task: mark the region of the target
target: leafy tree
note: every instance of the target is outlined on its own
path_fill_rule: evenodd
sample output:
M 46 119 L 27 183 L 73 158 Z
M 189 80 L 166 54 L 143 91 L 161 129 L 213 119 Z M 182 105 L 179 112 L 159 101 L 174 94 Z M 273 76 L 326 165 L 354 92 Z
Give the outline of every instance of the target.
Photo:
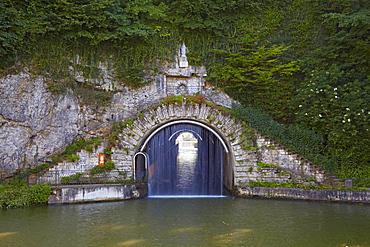
M 0 1 L 0 68 L 5 67 L 9 67 L 13 66 L 16 60 L 19 53 L 20 47 L 22 47 L 22 43 L 26 33 L 27 25 L 24 19 L 24 15 L 21 10 L 16 9 L 10 1 Z
M 45 17 L 55 29 L 55 34 L 62 34 L 66 40 L 83 38 L 88 39 L 93 46 L 103 41 L 110 40 L 121 40 L 128 36 L 146 36 L 155 30 L 152 21 L 164 16 L 166 7 L 162 4 L 154 5 L 153 1 L 133 0 L 129 1 L 113 0 L 106 0 L 102 1 L 98 0 L 91 1 L 83 0 L 62 0 L 64 1 L 53 2 L 44 7 L 48 13 Z
M 234 23 L 239 19 L 243 18 L 245 14 L 251 10 L 259 7 L 260 3 L 257 1 L 237 1 L 207 0 L 192 0 L 170 1 L 167 0 L 166 2 L 170 9 L 171 13 L 168 17 L 168 20 L 179 27 L 182 31 L 187 30 L 208 31 L 220 35 L 225 35 L 225 31 L 228 31 L 233 28 Z
M 331 13 L 324 16 L 326 19 L 325 23 L 331 26 L 335 26 L 336 30 L 326 39 L 329 44 L 322 49 L 326 55 L 326 60 L 329 60 L 331 63 L 334 62 L 342 69 L 347 70 L 355 70 L 361 73 L 369 73 L 370 43 L 369 35 L 370 25 L 370 15 L 368 11 L 370 9 L 364 10 L 362 9 L 351 14 L 347 14 Z
M 219 85 L 243 104 L 250 105 L 264 109 L 276 116 L 283 118 L 287 113 L 288 102 L 290 101 L 292 89 L 292 83 L 287 79 L 300 69 L 296 62 L 281 63 L 280 58 L 284 51 L 289 48 L 274 45 L 270 47 L 262 46 L 256 46 L 249 40 L 243 43 L 243 47 L 239 51 L 235 53 L 223 50 L 215 50 L 215 53 L 224 58 L 224 63 L 215 65 L 212 69 L 211 78 L 219 83 Z

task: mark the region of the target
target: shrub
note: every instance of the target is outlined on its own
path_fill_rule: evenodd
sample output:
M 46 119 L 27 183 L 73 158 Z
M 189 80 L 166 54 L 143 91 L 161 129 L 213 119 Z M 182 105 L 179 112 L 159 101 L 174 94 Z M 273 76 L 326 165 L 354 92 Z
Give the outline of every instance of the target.
M 103 172 L 105 171 L 104 166 L 96 166 L 91 169 L 89 174 L 92 175 L 98 174 Z
M 69 154 L 71 155 L 67 155 L 67 160 L 70 162 L 74 162 L 79 160 L 81 158 L 76 154 Z
M 93 152 L 93 146 L 89 145 L 85 147 L 86 151 L 87 151 L 91 153 Z
M 19 180 L 16 182 L 12 182 L 6 185 L 0 186 L 0 208 L 11 208 L 28 207 L 33 205 L 42 204 L 47 204 L 48 200 L 48 197 L 51 193 L 51 189 L 49 185 L 39 183 L 32 187 L 28 187 L 25 180 Z
M 49 164 L 45 163 L 43 164 L 42 164 L 33 168 L 28 171 L 31 173 L 37 173 L 41 171 L 46 170 L 49 166 Z
M 29 188 L 30 192 L 28 199 L 31 205 L 40 204 L 47 204 L 49 195 L 51 194 L 51 188 L 50 186 L 46 184 L 39 183 L 33 186 L 34 187 Z
M 62 177 L 62 184 L 77 183 L 79 182 L 79 180 L 83 175 L 83 173 L 77 173 L 75 174 L 70 176 Z
M 106 170 L 110 170 L 115 169 L 115 163 L 113 161 L 109 160 L 104 163 L 104 167 Z
M 104 149 L 103 153 L 107 155 L 109 155 L 113 154 L 112 150 L 110 149 Z

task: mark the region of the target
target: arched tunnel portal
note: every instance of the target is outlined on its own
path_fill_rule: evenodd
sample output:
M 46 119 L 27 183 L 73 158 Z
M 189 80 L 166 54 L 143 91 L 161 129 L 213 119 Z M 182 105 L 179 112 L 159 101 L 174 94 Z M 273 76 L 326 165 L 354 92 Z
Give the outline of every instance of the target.
M 163 124 L 155 129 L 145 138 L 144 138 L 139 146 L 139 150 L 134 156 L 134 172 L 136 182 L 148 182 L 148 196 L 217 196 L 225 194 L 232 187 L 233 181 L 233 175 L 232 160 L 230 156 L 230 147 L 219 132 L 211 127 L 199 121 L 184 119 L 180 119 Z

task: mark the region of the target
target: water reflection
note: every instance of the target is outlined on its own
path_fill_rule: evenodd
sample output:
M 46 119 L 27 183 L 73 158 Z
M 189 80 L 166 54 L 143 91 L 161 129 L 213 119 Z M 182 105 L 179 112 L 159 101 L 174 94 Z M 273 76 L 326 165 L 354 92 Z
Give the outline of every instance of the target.
M 3 232 L 1 233 L 0 234 L 0 241 L 3 237 L 4 238 L 17 234 L 17 232 Z
M 118 243 L 117 247 L 118 246 L 145 246 L 145 240 L 139 239 L 132 239 L 134 240 L 130 240 Z
M 222 198 L 212 199 L 150 199 L 146 199 L 108 203 L 69 205 L 8 210 L 0 211 L 0 246 L 7 246 L 185 246 L 308 246 L 370 246 L 369 236 L 370 226 L 370 207 L 346 204 L 337 204 L 310 202 Z
M 213 237 L 212 245 L 214 246 L 221 245 L 226 245 L 233 244 L 233 245 L 240 242 L 242 245 L 244 239 L 248 236 L 246 235 L 249 234 L 253 231 L 250 229 L 237 229 L 233 231 L 225 234 L 218 235 Z
M 189 132 L 183 132 L 176 138 L 176 144 L 178 145 L 177 168 L 177 188 L 178 194 L 184 195 L 189 194 L 193 187 L 194 173 L 198 155 L 198 142 L 197 138 L 195 138 L 193 134 Z

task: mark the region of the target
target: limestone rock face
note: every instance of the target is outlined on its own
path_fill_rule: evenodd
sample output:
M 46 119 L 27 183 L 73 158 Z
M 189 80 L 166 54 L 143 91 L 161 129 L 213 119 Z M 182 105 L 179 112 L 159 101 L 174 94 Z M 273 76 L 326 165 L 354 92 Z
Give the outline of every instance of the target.
M 70 93 L 56 96 L 51 94 L 46 87 L 42 77 L 33 77 L 28 74 L 22 73 L 18 75 L 9 75 L 0 79 L 0 168 L 0 172 L 5 176 L 15 172 L 18 169 L 36 165 L 38 159 L 46 157 L 50 154 L 56 153 L 67 144 L 72 142 L 77 136 L 82 134 L 89 129 L 85 127 L 94 117 L 88 111 L 79 105 L 77 99 Z

